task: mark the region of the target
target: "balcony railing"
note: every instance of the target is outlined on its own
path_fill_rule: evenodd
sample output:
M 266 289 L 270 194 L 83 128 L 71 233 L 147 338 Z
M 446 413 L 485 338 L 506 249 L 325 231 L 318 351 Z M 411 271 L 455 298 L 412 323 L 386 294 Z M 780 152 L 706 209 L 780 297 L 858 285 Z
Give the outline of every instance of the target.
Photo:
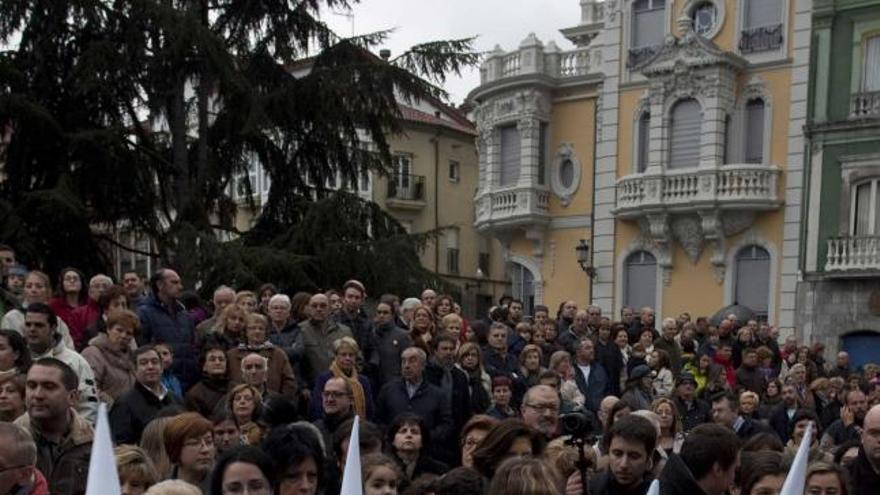
M 425 177 L 418 175 L 404 175 L 394 174 L 389 178 L 388 187 L 388 199 L 392 199 L 410 201 L 425 201 L 424 192 Z
M 876 270 L 880 269 L 880 236 L 846 236 L 829 238 L 827 242 L 827 251 L 825 271 L 843 271 Z
M 617 185 L 617 204 L 615 214 L 623 218 L 632 218 L 642 216 L 648 211 L 683 211 L 718 207 L 724 209 L 746 209 L 767 210 L 779 207 L 778 188 L 779 169 L 772 166 L 740 164 L 723 166 L 717 169 L 697 169 L 635 174 L 619 179 Z
M 502 77 L 511 77 L 520 74 L 521 64 L 520 52 L 514 52 L 514 53 L 507 55 L 502 58 L 502 68 L 501 73 Z
M 641 65 L 656 54 L 662 47 L 661 45 L 656 45 L 654 46 L 649 46 L 632 48 L 628 50 L 628 54 L 626 66 L 631 69 Z
M 514 186 L 494 190 L 480 194 L 475 200 L 476 204 L 476 219 L 475 224 L 479 229 L 495 227 L 513 227 L 545 222 L 549 221 L 548 210 L 550 193 L 543 188 Z
M 850 119 L 876 118 L 880 118 L 880 91 L 865 92 L 856 93 L 851 96 L 850 111 Z
M 782 46 L 783 42 L 783 23 L 775 25 L 758 27 L 745 30 L 742 31 L 739 43 L 740 52 L 744 54 L 775 50 Z
M 481 77 L 481 85 L 507 78 L 530 75 L 543 75 L 562 80 L 594 74 L 598 75 L 601 69 L 601 60 L 599 48 L 579 48 L 568 51 L 561 51 L 553 45 L 546 46 L 539 45 L 523 48 L 510 52 L 499 51 L 489 56 L 482 65 L 480 69 Z

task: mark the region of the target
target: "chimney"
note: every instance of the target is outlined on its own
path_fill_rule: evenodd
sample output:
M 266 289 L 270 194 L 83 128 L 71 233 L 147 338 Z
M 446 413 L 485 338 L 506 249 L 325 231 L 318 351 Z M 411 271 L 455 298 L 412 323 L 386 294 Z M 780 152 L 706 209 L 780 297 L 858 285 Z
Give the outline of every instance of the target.
M 391 51 L 388 49 L 381 49 L 379 53 L 379 55 L 383 60 L 388 61 L 391 55 Z

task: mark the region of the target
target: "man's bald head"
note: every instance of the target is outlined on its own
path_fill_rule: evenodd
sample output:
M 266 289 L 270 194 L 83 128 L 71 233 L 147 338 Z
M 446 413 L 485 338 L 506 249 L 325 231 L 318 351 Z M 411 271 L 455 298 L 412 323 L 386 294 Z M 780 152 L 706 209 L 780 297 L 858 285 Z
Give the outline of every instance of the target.
M 329 299 L 324 293 L 317 293 L 310 298 L 309 303 L 310 315 L 309 313 L 310 320 L 317 322 L 322 322 L 326 320 L 329 309 Z

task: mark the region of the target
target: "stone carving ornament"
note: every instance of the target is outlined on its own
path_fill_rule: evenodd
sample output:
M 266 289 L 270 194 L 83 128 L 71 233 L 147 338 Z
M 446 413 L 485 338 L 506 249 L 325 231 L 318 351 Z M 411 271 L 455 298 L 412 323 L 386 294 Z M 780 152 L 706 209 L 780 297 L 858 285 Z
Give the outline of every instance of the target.
M 672 231 L 675 238 L 682 247 L 692 264 L 696 264 L 702 251 L 704 242 L 704 236 L 701 227 L 701 222 L 696 216 L 688 215 L 674 218 L 672 222 Z

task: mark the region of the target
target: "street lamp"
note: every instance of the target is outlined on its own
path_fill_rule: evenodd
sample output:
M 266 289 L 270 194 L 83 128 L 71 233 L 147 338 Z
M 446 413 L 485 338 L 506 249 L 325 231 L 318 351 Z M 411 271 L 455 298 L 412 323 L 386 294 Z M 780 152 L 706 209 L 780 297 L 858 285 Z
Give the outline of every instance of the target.
M 478 267 L 475 274 L 476 281 L 472 283 L 469 282 L 465 283 L 465 290 L 467 291 L 473 289 L 479 290 L 481 284 L 484 277 L 483 271 Z
M 590 248 L 584 239 L 580 239 L 579 243 L 575 248 L 577 262 L 581 268 L 590 278 L 594 278 L 597 273 L 596 269 L 590 264 L 589 252 Z

